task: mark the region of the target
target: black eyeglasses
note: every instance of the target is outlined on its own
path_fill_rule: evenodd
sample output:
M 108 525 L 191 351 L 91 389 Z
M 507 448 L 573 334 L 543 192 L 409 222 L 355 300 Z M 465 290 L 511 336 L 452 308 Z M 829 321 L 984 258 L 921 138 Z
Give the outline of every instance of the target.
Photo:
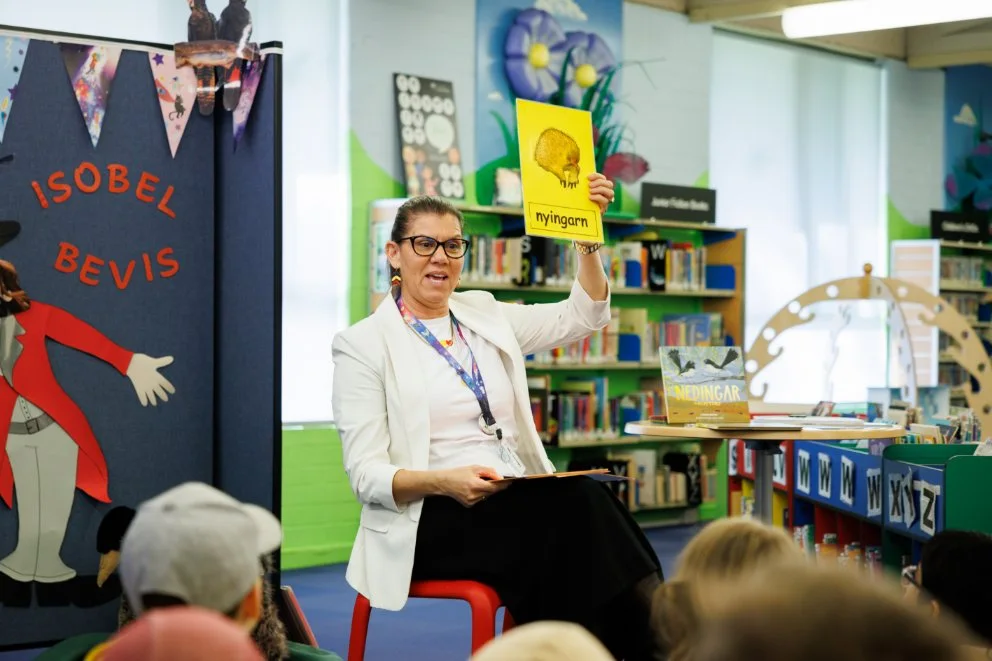
M 439 247 L 443 248 L 445 254 L 452 259 L 458 259 L 464 256 L 471 242 L 466 239 L 450 239 L 442 243 L 431 237 L 425 236 L 411 236 L 400 239 L 400 241 L 404 241 L 409 240 L 415 253 L 421 256 L 431 257 L 435 254 Z

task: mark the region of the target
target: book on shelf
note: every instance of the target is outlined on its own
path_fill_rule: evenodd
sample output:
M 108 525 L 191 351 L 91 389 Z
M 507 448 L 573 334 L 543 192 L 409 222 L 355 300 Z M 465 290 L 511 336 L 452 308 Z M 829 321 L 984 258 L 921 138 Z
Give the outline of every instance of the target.
M 737 282 L 733 265 L 707 265 L 705 248 L 686 243 L 658 239 L 647 241 L 622 241 L 612 246 L 603 246 L 598 250 L 612 288 L 639 289 L 649 292 L 690 292 L 714 289 L 734 289 Z M 578 255 L 571 245 L 543 237 L 496 237 L 472 234 L 470 247 L 464 259 L 463 278 L 468 284 L 485 285 L 545 286 L 568 287 L 574 281 L 578 268 Z
M 528 365 L 607 365 L 621 363 L 654 363 L 658 361 L 659 349 L 665 345 L 696 346 L 723 345 L 723 316 L 717 313 L 666 315 L 660 320 L 649 320 L 649 310 L 645 308 L 625 308 L 613 307 L 611 311 L 611 319 L 607 326 L 578 341 L 527 357 Z M 674 338 L 687 341 L 672 342 Z
M 951 287 L 986 287 L 984 259 L 980 257 L 948 256 L 942 256 L 940 260 L 940 277 L 942 286 Z
M 620 438 L 626 423 L 642 419 L 661 410 L 662 404 L 661 393 L 649 387 L 614 397 L 609 396 L 608 376 L 566 379 L 557 388 L 553 387 L 549 376 L 529 377 L 530 402 L 537 429 L 548 446 L 567 446 L 603 442 Z
M 668 448 L 637 448 L 612 451 L 597 457 L 574 459 L 568 464 L 567 470 L 576 470 L 600 468 L 609 469 L 610 473 L 628 476 L 632 480 L 620 485 L 611 485 L 616 496 L 632 511 L 682 506 L 694 507 L 714 499 L 716 495 L 716 468 L 710 466 L 707 457 L 699 452 Z

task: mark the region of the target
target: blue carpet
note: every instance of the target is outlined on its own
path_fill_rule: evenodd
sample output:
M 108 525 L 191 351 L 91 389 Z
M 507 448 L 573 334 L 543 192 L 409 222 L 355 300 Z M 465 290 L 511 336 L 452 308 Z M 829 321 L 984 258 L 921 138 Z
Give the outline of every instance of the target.
M 405 661 L 466 661 L 470 647 L 470 611 L 465 603 L 451 601 L 414 599 L 400 612 L 373 611 L 366 655 L 367 661 L 376 661 L 401 658 Z M 346 658 L 354 593 L 344 579 L 345 565 L 330 566 L 283 572 L 283 582 L 292 586 L 322 648 L 337 652 L 342 658 Z M 647 534 L 661 561 L 667 576 L 673 571 L 675 558 L 699 527 L 690 526 L 649 530 Z M 28 661 L 35 658 L 39 650 L 0 653 L 0 661 Z

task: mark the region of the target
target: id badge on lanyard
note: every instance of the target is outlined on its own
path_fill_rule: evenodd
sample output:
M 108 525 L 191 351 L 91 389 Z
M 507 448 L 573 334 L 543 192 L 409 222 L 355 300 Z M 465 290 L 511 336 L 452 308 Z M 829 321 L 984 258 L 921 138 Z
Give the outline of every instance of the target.
M 509 447 L 508 441 L 504 438 L 502 430 L 493 416 L 483 378 L 471 347 L 468 343 L 455 316 L 451 315 L 453 325 L 459 337 L 465 344 L 469 352 L 471 364 L 471 376 L 421 321 L 414 316 L 405 305 L 401 296 L 395 302 L 405 322 L 430 346 L 446 360 L 476 397 L 481 411 L 479 422 L 480 429 L 488 436 L 495 437 L 498 456 L 507 465 L 522 473 L 525 469 L 517 454 Z

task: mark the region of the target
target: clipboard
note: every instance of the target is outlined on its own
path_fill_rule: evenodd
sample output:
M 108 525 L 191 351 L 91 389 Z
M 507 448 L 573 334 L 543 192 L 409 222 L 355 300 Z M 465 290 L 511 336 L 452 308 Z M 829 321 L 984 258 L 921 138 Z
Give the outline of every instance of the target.
M 494 484 L 500 484 L 517 482 L 529 480 L 552 478 L 560 479 L 564 478 L 580 476 L 585 476 L 598 481 L 608 482 L 621 481 L 629 481 L 633 479 L 629 477 L 617 475 L 610 473 L 608 469 L 604 468 L 602 469 L 597 469 L 570 471 L 557 473 L 550 473 L 504 478 L 490 481 Z

